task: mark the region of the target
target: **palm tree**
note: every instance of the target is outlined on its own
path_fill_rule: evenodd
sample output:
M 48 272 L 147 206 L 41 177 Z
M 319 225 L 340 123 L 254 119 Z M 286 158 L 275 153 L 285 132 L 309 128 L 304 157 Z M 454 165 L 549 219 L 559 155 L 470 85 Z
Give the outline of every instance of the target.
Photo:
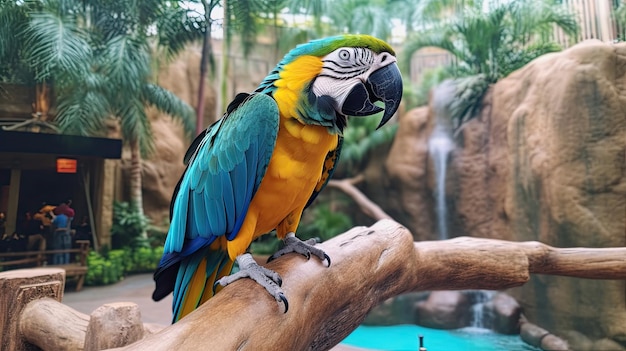
M 0 45 L 0 61 L 12 63 L 3 70 L 11 73 L 19 69 L 26 70 L 37 84 L 53 84 L 57 107 L 55 121 L 64 133 L 84 135 L 101 135 L 107 120 L 113 117 L 119 121 L 124 142 L 131 147 L 131 175 L 130 179 L 131 201 L 136 211 L 143 215 L 141 175 L 141 154 L 146 155 L 152 148 L 152 138 L 149 120 L 145 112 L 145 106 L 151 105 L 179 119 L 188 132 L 193 130 L 193 110 L 170 92 L 152 83 L 152 50 L 150 46 L 154 42 L 172 56 L 182 48 L 173 38 L 177 35 L 182 38 L 193 35 L 186 29 L 191 25 L 190 20 L 184 16 L 185 10 L 170 2 L 157 0 L 123 2 L 112 0 L 89 1 L 55 0 L 38 2 L 1 0 L 0 5 L 0 18 L 4 19 L 0 34 L 4 38 L 16 38 Z M 177 13 L 182 16 L 174 17 L 171 13 Z M 150 33 L 156 30 L 161 36 Z
M 450 20 L 432 24 L 431 27 L 417 32 L 406 41 L 404 51 L 405 70 L 413 54 L 420 49 L 429 46 L 442 48 L 454 56 L 456 62 L 450 68 L 457 77 L 474 77 L 459 83 L 467 86 L 472 93 L 457 88 L 458 94 L 465 93 L 466 99 L 452 116 L 457 128 L 463 122 L 472 117 L 477 105 L 490 84 L 518 69 L 540 55 L 562 49 L 551 37 L 555 26 L 560 28 L 574 39 L 579 28 L 575 16 L 551 0 L 514 0 L 506 2 L 495 1 L 485 8 L 482 1 L 465 1 L 466 6 L 460 12 L 456 12 Z

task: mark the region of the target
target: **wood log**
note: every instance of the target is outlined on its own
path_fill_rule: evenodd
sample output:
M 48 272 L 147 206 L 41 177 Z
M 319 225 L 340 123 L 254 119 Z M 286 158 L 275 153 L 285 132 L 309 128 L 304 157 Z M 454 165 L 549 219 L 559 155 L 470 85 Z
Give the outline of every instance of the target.
M 583 248 L 557 249 L 535 242 L 516 243 L 498 240 L 461 237 L 443 241 L 413 242 L 409 230 L 390 220 L 382 220 L 370 228 L 358 227 L 319 245 L 332 258 L 332 265 L 327 268 L 315 258 L 308 260 L 298 255 L 287 255 L 266 265 L 270 269 L 276 270 L 283 278 L 283 288 L 289 301 L 289 311 L 285 314 L 282 307 L 260 286 L 248 279 L 240 280 L 226 287 L 214 297 L 177 323 L 128 347 L 115 350 L 195 350 L 199 349 L 222 350 L 327 350 L 337 344 L 360 324 L 369 310 L 386 299 L 409 291 L 459 289 L 504 289 L 521 285 L 528 281 L 531 273 L 602 279 L 626 279 L 626 248 L 589 249 Z
M 19 321 L 19 329 L 20 333 L 25 340 L 43 350 L 70 351 L 83 349 L 86 331 L 89 321 L 89 316 L 76 311 L 70 307 L 50 298 L 45 298 L 31 301 L 24 309 L 21 314 Z

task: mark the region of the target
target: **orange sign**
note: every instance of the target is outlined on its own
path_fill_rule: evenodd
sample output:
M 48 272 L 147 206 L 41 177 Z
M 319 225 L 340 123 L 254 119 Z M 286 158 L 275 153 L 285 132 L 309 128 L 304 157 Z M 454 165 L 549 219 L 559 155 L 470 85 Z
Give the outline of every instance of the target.
M 57 169 L 57 173 L 76 173 L 77 169 L 77 159 L 59 158 L 56 161 Z

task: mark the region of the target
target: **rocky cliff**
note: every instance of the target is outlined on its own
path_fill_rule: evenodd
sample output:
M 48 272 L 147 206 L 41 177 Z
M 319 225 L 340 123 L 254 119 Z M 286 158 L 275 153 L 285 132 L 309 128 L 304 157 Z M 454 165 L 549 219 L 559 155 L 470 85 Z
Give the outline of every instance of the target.
M 446 199 L 451 236 L 463 235 L 519 241 L 535 240 L 558 247 L 609 247 L 626 246 L 626 44 L 605 44 L 598 41 L 587 41 L 562 52 L 543 56 L 490 87 L 483 100 L 480 114 L 464 126 L 454 141 L 457 146 L 448 164 Z M 433 196 L 435 192 L 433 161 L 428 154 L 428 139 L 438 121 L 437 89 L 429 106 L 412 110 L 400 117 L 398 133 L 382 168 L 379 161 L 371 161 L 369 169 L 378 169 L 379 176 L 368 179 L 363 189 L 391 215 L 409 228 L 417 240 L 437 239 Z M 609 337 L 623 343 L 626 339 L 626 287 L 623 281 L 589 280 L 535 275 L 527 285 L 510 291 L 522 304 L 529 319 L 551 331 L 565 335 L 580 332 L 594 339 Z M 389 185 L 385 191 L 372 191 L 380 183 Z
M 626 44 L 611 45 L 589 40 L 562 52 L 543 56 L 494 85 L 485 99 L 485 105 L 480 116 L 468 124 L 461 136 L 462 146 L 455 155 L 453 166 L 456 172 L 457 190 L 454 199 L 463 234 L 520 241 L 533 240 L 560 247 L 626 247 Z M 619 338 L 626 335 L 625 283 L 621 281 L 603 281 L 537 276 L 530 283 L 512 292 L 524 305 L 528 318 L 553 331 L 576 330 L 595 338 L 606 336 Z

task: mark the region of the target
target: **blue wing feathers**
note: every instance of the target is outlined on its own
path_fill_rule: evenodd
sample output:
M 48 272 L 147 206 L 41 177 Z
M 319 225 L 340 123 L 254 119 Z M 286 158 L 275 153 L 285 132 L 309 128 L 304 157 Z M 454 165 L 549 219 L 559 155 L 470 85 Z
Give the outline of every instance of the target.
M 243 198 L 246 205 L 244 208 L 244 212 L 239 216 L 237 218 L 233 231 L 227 235 L 227 240 L 233 240 L 237 234 L 243 223 L 243 221 L 247 212 L 247 206 L 252 199 L 253 193 L 259 185 L 261 180 L 256 177 L 247 176 L 246 182 L 241 182 L 247 186 L 234 188 L 235 192 L 235 198 Z M 246 156 L 248 174 L 254 173 L 257 168 L 258 162 L 258 158 L 254 156 L 255 144 L 251 144 L 251 149 L 246 152 L 247 158 Z
M 230 233 L 233 231 L 234 223 L 236 219 L 235 214 L 235 200 L 233 192 L 233 185 L 230 174 L 222 174 L 222 184 L 224 184 L 222 200 L 225 215 L 226 223 L 226 233 Z
M 235 218 L 239 218 L 243 216 L 242 212 L 244 208 L 245 196 L 237 196 L 241 193 L 247 193 L 248 174 L 247 169 L 247 163 L 239 163 L 235 169 L 229 175 L 231 180 L 231 184 L 238 184 L 237 189 L 233 186 L 231 189 L 233 194 L 235 205 Z M 230 233 L 234 230 L 229 230 Z
M 184 206 L 178 206 L 174 212 L 164 247 L 164 253 L 176 252 L 181 250 L 183 245 L 184 237 L 173 235 L 170 237 L 169 232 L 186 232 L 187 205 Z M 189 191 L 179 191 L 175 200 L 177 204 L 187 204 L 189 201 Z M 182 181 L 181 188 L 185 188 L 186 182 Z
M 187 260 L 183 261 L 181 264 L 175 285 L 174 289 L 173 312 L 174 319 L 176 319 L 179 314 L 182 303 L 185 297 L 184 289 L 187 287 L 190 282 L 203 257 L 202 255 L 196 255 Z M 201 295 L 196 298 L 200 299 Z
M 265 94 L 253 94 L 234 107 L 229 107 L 229 114 L 214 124 L 204 133 L 201 140 L 197 139 L 192 145 L 196 151 L 188 151 L 189 164 L 182 178 L 172 205 L 172 218 L 165 245 L 164 255 L 155 274 L 157 290 L 164 291 L 168 288 L 159 288 L 159 276 L 164 276 L 164 270 L 180 267 L 176 284 L 184 284 L 187 276 L 187 271 L 194 272 L 193 262 L 199 257 L 217 255 L 207 248 L 217 237 L 225 235 L 230 241 L 237 235 L 247 213 L 248 207 L 265 173 L 275 145 L 279 121 L 278 108 L 274 99 Z M 174 282 L 163 281 L 162 284 L 171 284 L 170 291 L 174 290 Z M 179 289 L 176 298 L 182 302 Z M 190 255 L 195 257 L 192 263 Z

